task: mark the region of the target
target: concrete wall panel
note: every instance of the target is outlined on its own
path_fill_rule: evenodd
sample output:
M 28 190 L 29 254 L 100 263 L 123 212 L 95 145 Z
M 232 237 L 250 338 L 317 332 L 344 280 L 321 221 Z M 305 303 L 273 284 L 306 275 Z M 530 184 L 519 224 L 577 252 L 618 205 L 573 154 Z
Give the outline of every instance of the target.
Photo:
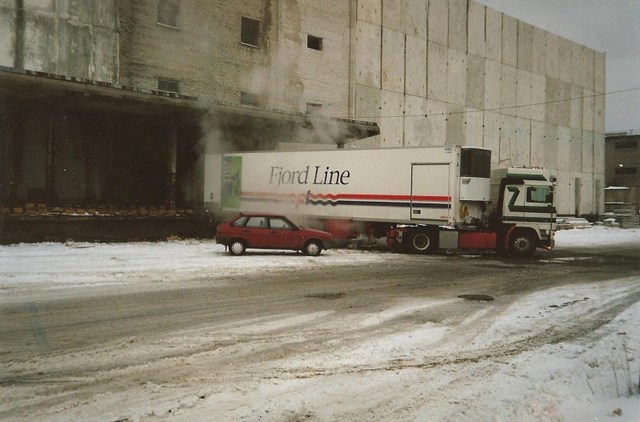
M 496 112 L 484 112 L 484 119 L 483 147 L 490 149 L 492 153 L 491 159 L 492 161 L 492 167 L 496 168 L 501 167 L 498 165 L 500 156 L 500 145 L 501 123 L 501 115 Z
M 406 89 L 406 94 L 426 97 L 427 93 L 427 43 L 425 39 L 408 36 L 406 38 Z
M 546 164 L 544 160 L 544 156 L 546 144 L 545 131 L 546 125 L 544 122 L 532 120 L 531 123 L 530 154 L 530 161 L 529 165 L 537 167 L 544 167 Z
M 356 64 L 356 83 L 381 88 L 381 48 L 382 40 L 380 27 L 366 22 L 357 22 L 356 27 L 356 50 L 355 54 Z
M 501 106 L 501 89 L 502 83 L 501 79 L 502 73 L 502 63 L 487 59 L 485 62 L 485 72 L 484 95 L 485 100 L 484 105 L 484 110 L 497 111 Z
M 571 162 L 577 158 L 571 155 L 571 129 L 567 127 L 563 126 L 558 126 L 558 169 L 571 169 Z
M 531 118 L 537 121 L 543 122 L 545 120 L 546 110 L 546 79 L 543 75 L 531 74 L 531 112 Z
M 382 32 L 382 89 L 403 93 L 405 84 L 404 78 L 405 76 L 405 34 L 391 30 L 385 28 Z
M 446 145 L 464 145 L 465 143 L 466 132 L 465 125 L 465 107 L 454 104 L 447 104 L 448 112 L 446 128 L 447 128 L 446 139 Z
M 502 14 L 502 63 L 515 67 L 518 65 L 518 22 L 515 18 Z
M 516 128 L 515 141 L 512 150 L 513 157 L 512 158 L 512 165 L 517 166 L 530 166 L 530 150 L 531 128 L 531 120 L 524 118 L 516 118 Z
M 381 25 L 382 13 L 382 0 L 357 0 L 357 20 L 363 22 L 367 22 L 379 26 Z
M 589 174 L 593 172 L 594 158 L 594 136 L 593 132 L 581 131 L 582 135 L 582 143 L 581 147 L 582 157 L 582 168 L 579 170 L 585 173 L 589 173 Z
M 426 136 L 428 129 L 428 125 L 426 116 L 428 110 L 426 98 L 422 97 L 406 95 L 404 100 L 406 117 L 404 120 L 404 146 L 423 146 L 428 142 Z
M 532 118 L 532 100 L 531 96 L 533 75 L 531 72 L 517 69 L 516 99 L 516 103 L 518 106 L 516 112 L 517 116 L 523 118 Z
M 572 83 L 572 42 L 562 37 L 558 37 L 558 76 L 562 81 Z
M 483 109 L 485 101 L 485 58 L 478 56 L 468 55 L 466 61 L 467 61 L 466 84 L 466 103 L 468 107 L 479 109 Z
M 485 24 L 485 54 L 486 58 L 500 63 L 502 59 L 502 14 L 490 8 L 486 7 Z
M 499 167 L 508 167 L 513 165 L 513 159 L 515 152 L 516 132 L 516 118 L 514 117 L 502 114 L 500 118 L 500 136 L 499 159 Z
M 546 77 L 546 121 L 568 127 L 570 126 L 571 118 L 571 85 L 558 79 Z
M 449 23 L 448 28 L 449 32 L 448 37 L 448 44 L 451 49 L 455 49 L 462 52 L 467 52 L 467 0 L 448 0 L 449 6 Z
M 13 67 L 14 63 L 15 47 L 15 36 L 16 32 L 15 21 L 15 9 L 6 8 L 0 8 L 0 40 L 3 40 L 0 43 L 0 66 Z
M 355 87 L 355 114 L 354 118 L 358 120 L 375 121 L 381 115 L 382 101 L 382 91 L 378 88 L 366 85 L 356 84 Z
M 449 15 L 448 0 L 430 0 L 428 7 L 428 23 L 427 27 L 428 31 L 428 37 L 429 41 L 445 46 L 448 45 L 449 21 L 448 13 Z
M 595 55 L 595 69 L 594 67 L 595 75 L 594 74 L 595 82 L 595 91 L 599 93 L 604 93 L 606 90 L 606 78 L 605 65 L 606 59 L 605 54 L 596 52 Z
M 545 144 L 544 157 L 545 167 L 552 169 L 558 169 L 558 161 L 559 147 L 558 130 L 558 126 L 550 123 L 545 123 Z
M 582 147 L 583 135 L 583 131 L 580 129 L 570 129 L 569 150 L 570 163 L 569 170 L 576 172 L 582 172 L 583 166 L 583 151 Z
M 547 75 L 546 41 L 547 42 L 546 36 L 547 32 L 537 27 L 533 27 L 532 30 L 531 65 L 532 66 L 531 71 L 536 74 Z
M 380 137 L 380 144 L 384 147 L 403 147 L 404 105 L 404 95 L 400 93 L 388 91 L 382 91 L 381 98 L 381 117 L 379 121 L 381 130 Z
M 546 49 L 546 54 L 545 58 L 546 62 L 545 75 L 554 78 L 560 78 L 560 44 L 559 37 L 556 35 L 545 31 Z
M 464 145 L 470 146 L 483 147 L 484 129 L 483 127 L 484 123 L 484 113 L 481 111 L 477 111 L 473 109 L 467 109 L 464 116 L 465 136 L 465 140 Z
M 583 125 L 583 102 L 584 88 L 576 85 L 571 85 L 571 110 L 570 127 L 582 129 Z
M 428 2 L 424 0 L 405 0 L 405 8 L 406 32 L 408 35 L 422 39 L 427 39 L 427 10 Z
M 442 146 L 446 144 L 447 128 L 447 106 L 444 102 L 427 99 L 427 114 L 425 131 L 426 130 L 423 141 L 423 145 L 428 146 Z
M 594 111 L 593 128 L 594 132 L 599 133 L 604 133 L 605 131 L 604 121 L 605 111 L 605 95 L 596 95 L 594 99 Z
M 594 161 L 593 164 L 593 174 L 601 176 L 604 178 L 605 170 L 605 135 L 602 133 L 594 133 L 593 138 Z
M 583 100 L 583 121 L 582 126 L 583 130 L 593 132 L 594 130 L 595 101 L 594 90 L 586 89 L 582 92 L 584 93 Z
M 385 29 L 390 29 L 397 32 L 403 33 L 406 31 L 405 20 L 405 0 L 397 0 L 392 2 L 384 1 L 382 3 L 382 8 L 383 12 L 382 19 L 382 24 Z
M 501 71 L 501 76 L 502 80 L 501 87 L 501 103 L 502 113 L 512 116 L 516 116 L 516 110 L 515 106 L 517 103 L 517 88 L 516 84 L 517 78 L 517 72 L 516 68 L 508 65 L 503 65 Z
M 485 39 L 486 31 L 485 13 L 486 7 L 474 1 L 470 1 L 468 5 L 468 50 L 469 54 L 485 57 L 486 53 L 486 43 Z
M 447 66 L 448 56 L 446 47 L 437 43 L 429 41 L 427 46 L 428 50 L 427 65 L 428 72 L 427 79 L 427 92 L 428 98 L 441 101 L 448 101 L 449 90 L 448 89 L 448 71 Z
M 526 22 L 518 21 L 517 30 L 517 67 L 522 70 L 533 71 L 533 39 L 534 27 Z
M 467 86 L 466 82 L 467 68 L 467 54 L 455 49 L 448 49 L 448 76 L 449 102 L 458 105 L 464 106 L 466 103 L 466 90 Z
M 584 76 L 584 86 L 594 91 L 595 87 L 595 68 L 594 70 L 595 62 L 595 53 L 593 49 L 583 48 L 583 52 L 582 73 Z

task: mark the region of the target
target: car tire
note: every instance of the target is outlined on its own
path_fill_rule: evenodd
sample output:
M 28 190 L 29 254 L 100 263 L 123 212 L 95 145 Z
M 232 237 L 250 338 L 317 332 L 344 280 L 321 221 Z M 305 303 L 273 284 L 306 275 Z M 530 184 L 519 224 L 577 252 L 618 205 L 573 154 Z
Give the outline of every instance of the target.
M 322 250 L 322 244 L 319 242 L 314 240 L 310 240 L 305 244 L 303 249 L 303 253 L 308 256 L 319 256 Z
M 244 254 L 246 250 L 246 246 L 243 240 L 236 239 L 232 240 L 229 244 L 229 254 L 238 256 Z

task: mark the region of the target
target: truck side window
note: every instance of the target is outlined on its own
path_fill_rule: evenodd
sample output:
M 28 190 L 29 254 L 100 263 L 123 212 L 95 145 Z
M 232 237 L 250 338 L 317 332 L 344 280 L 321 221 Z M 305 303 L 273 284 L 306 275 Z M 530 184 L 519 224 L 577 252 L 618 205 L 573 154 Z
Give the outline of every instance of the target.
M 552 201 L 553 195 L 550 188 L 546 186 L 542 186 L 534 187 L 536 186 L 531 186 L 527 188 L 527 202 L 540 203 L 551 203 Z

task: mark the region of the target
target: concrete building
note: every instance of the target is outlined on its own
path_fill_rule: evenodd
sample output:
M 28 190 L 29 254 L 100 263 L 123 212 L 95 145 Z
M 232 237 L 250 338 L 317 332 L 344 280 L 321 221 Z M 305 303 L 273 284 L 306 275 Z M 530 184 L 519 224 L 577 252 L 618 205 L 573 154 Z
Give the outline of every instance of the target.
M 4 165 L 0 171 L 0 212 L 13 228 L 28 215 L 164 216 L 173 218 L 191 209 L 197 214 L 202 204 L 200 162 L 203 152 L 224 149 L 274 149 L 280 143 L 343 144 L 387 147 L 456 144 L 490 147 L 494 166 L 543 166 L 556 171 L 559 182 L 557 194 L 560 214 L 600 214 L 604 209 L 604 55 L 480 5 L 471 0 L 324 0 L 240 0 L 235 2 L 198 0 L 162 0 L 73 2 L 65 0 L 0 0 L 0 151 Z
M 605 142 L 606 158 L 606 185 L 605 192 L 606 198 L 605 211 L 615 214 L 623 225 L 638 226 L 638 215 L 640 208 L 640 135 L 632 133 L 611 133 L 606 136 Z
M 602 54 L 471 1 L 461 0 L 400 1 L 360 0 L 356 12 L 355 41 L 355 114 L 350 117 L 358 119 L 373 118 L 381 127 L 380 146 L 402 146 L 455 144 L 481 146 L 492 149 L 493 168 L 511 166 L 540 166 L 554 170 L 558 177 L 557 199 L 559 214 L 600 214 L 604 208 L 604 118 L 605 58 Z

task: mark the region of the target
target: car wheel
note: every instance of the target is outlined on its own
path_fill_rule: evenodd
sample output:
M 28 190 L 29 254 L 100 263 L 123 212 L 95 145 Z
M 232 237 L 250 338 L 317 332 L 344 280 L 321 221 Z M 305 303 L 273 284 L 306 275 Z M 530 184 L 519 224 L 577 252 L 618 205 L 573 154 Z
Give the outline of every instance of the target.
M 529 256 L 533 254 L 536 248 L 533 237 L 529 234 L 525 232 L 517 232 L 512 235 L 511 239 L 509 252 L 514 256 L 519 257 L 524 257 Z
M 246 252 L 246 247 L 245 243 L 241 240 L 234 240 L 230 242 L 229 246 L 229 250 L 230 254 L 235 255 L 242 255 Z
M 303 250 L 303 253 L 308 256 L 317 256 L 321 253 L 322 249 L 322 246 L 318 241 L 312 240 L 306 243 Z
M 434 249 L 434 244 L 432 234 L 425 232 L 417 232 L 412 236 L 410 244 L 411 251 L 415 253 L 426 253 Z

